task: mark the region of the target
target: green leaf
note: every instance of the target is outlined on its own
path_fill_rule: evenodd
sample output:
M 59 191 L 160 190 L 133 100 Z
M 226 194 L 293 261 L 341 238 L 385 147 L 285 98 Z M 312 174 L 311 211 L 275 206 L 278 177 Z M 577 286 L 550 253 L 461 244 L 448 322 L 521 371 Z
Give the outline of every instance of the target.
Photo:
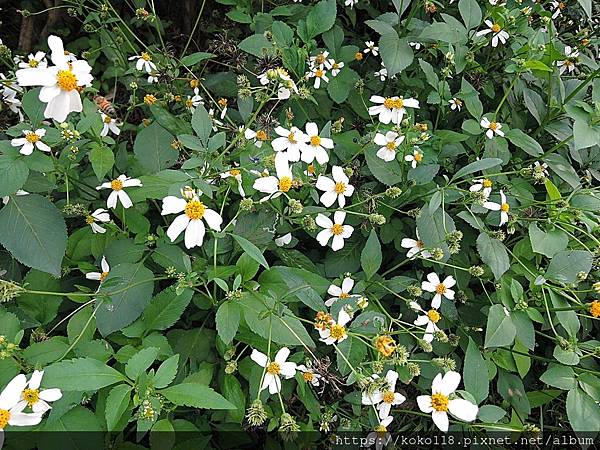
M 262 34 L 256 34 L 247 37 L 238 44 L 239 49 L 243 51 L 259 58 L 263 57 L 265 53 L 270 53 L 273 49 L 273 44 Z
M 465 359 L 463 369 L 463 377 L 465 389 L 473 396 L 479 404 L 487 398 L 489 391 L 489 383 L 487 367 L 487 363 L 481 354 L 477 345 L 469 336 L 469 341 L 465 355 Z
M 53 204 L 46 198 L 36 194 L 12 197 L 8 204 L 0 210 L 0 243 L 18 260 L 25 265 L 60 277 L 62 260 L 66 250 L 67 238 L 66 226 L 61 214 Z
M 147 127 L 142 129 L 137 135 L 134 144 L 134 152 L 140 165 L 150 173 L 155 173 L 172 166 L 177 161 L 178 153 L 171 148 L 171 144 L 175 137 L 155 121 L 152 124 Z
M 216 321 L 216 328 L 219 336 L 225 344 L 229 344 L 235 336 L 239 327 L 240 321 L 240 308 L 235 302 L 235 300 L 226 300 L 221 305 L 217 311 L 215 319 Z
M 387 186 L 392 186 L 402 181 L 402 174 L 400 166 L 397 160 L 387 162 L 376 156 L 376 149 L 368 146 L 364 153 L 368 168 L 376 179 Z
M 481 233 L 477 239 L 477 250 L 483 262 L 488 265 L 494 274 L 495 278 L 498 279 L 510 268 L 510 260 L 505 246 L 501 241 L 491 238 L 487 233 Z
M 98 329 L 102 335 L 106 336 L 128 325 L 140 316 L 151 298 L 154 286 L 154 274 L 142 264 L 123 263 L 111 268 L 110 273 L 100 287 L 99 292 L 98 304 L 96 312 L 96 320 Z
M 499 304 L 495 304 L 490 307 L 488 314 L 488 318 L 486 327 L 485 346 L 486 348 L 507 346 L 512 344 L 516 335 L 516 329 L 509 316 L 507 315 L 503 306 Z
M 600 429 L 600 409 L 592 397 L 591 397 L 578 387 L 569 391 L 567 395 L 566 405 L 567 415 L 570 425 L 574 431 L 588 432 L 597 433 Z
M 21 189 L 27 180 L 29 173 L 29 169 L 23 158 L 13 155 L 4 154 L 0 156 L 0 197 L 14 194 L 17 190 Z
M 476 0 L 460 0 L 458 4 L 459 11 L 465 25 L 467 29 L 471 29 L 477 27 L 481 24 L 482 20 L 482 14 L 480 6 Z
M 24 350 L 22 355 L 26 362 L 33 366 L 37 365 L 44 366 L 61 358 L 69 349 L 69 345 L 65 342 L 64 338 L 58 337 L 54 337 L 47 340 L 33 343 Z
M 354 89 L 355 84 L 360 78 L 358 74 L 353 70 L 349 68 L 343 68 L 337 76 L 330 79 L 330 81 L 327 85 L 327 90 L 332 100 L 339 104 L 343 103 Z
M 570 390 L 576 388 L 577 382 L 573 368 L 562 365 L 551 363 L 548 368 L 540 377 L 540 381 L 551 386 L 566 390 Z
M 173 267 L 178 272 L 186 273 L 191 271 L 191 261 L 189 256 L 182 249 L 177 246 L 162 243 L 164 244 L 158 244 L 155 250 L 152 254 L 152 259 L 163 268 Z
M 164 388 L 170 384 L 174 379 L 177 373 L 178 366 L 179 360 L 179 354 L 177 354 L 172 356 L 163 362 L 159 367 L 154 377 L 154 386 L 159 389 Z
M 448 246 L 445 240 L 447 234 L 455 230 L 455 225 L 453 219 L 444 211 L 440 208 L 432 212 L 427 208 L 423 208 L 419 216 L 416 221 L 417 228 L 421 239 L 426 247 L 435 248 L 442 248 L 447 260 L 449 256 L 449 251 Z
M 541 231 L 535 222 L 532 222 L 529 227 L 529 234 L 532 250 L 536 253 L 542 254 L 550 258 L 554 256 L 557 252 L 565 250 L 567 248 L 569 240 L 568 235 L 559 229 L 555 229 L 548 232 Z
M 212 120 L 205 108 L 201 104 L 195 110 L 192 116 L 191 124 L 195 132 L 202 142 L 205 148 L 206 146 L 207 148 L 210 135 L 212 131 Z
M 164 330 L 170 327 L 179 319 L 190 302 L 193 294 L 192 289 L 184 289 L 178 296 L 174 286 L 170 286 L 162 291 L 154 297 L 143 312 L 142 318 L 146 330 Z
M 592 17 L 592 0 L 578 0 L 578 2 L 590 20 Z
M 200 384 L 190 383 L 182 383 L 159 391 L 166 399 L 178 406 L 187 406 L 197 408 L 222 410 L 225 409 L 236 409 L 236 406 L 229 402 L 229 401 L 209 387 Z
M 569 162 L 565 158 L 560 155 L 556 154 L 551 154 L 543 158 L 543 161 L 547 163 L 550 169 L 557 174 L 573 188 L 576 189 L 581 186 L 580 179 L 578 174 Z
M 480 160 L 472 162 L 461 168 L 454 174 L 453 179 L 454 180 L 458 179 L 466 175 L 492 168 L 498 166 L 502 164 L 502 160 L 498 158 L 485 158 Z
M 279 21 L 274 21 L 271 27 L 274 42 L 280 47 L 283 48 L 288 47 L 292 43 L 294 32 L 286 23 Z
M 566 284 L 577 282 L 579 273 L 583 273 L 587 274 L 591 269 L 593 260 L 593 256 L 590 252 L 582 250 L 567 250 L 556 253 L 552 258 L 546 272 L 545 277 L 550 280 Z
M 125 377 L 118 371 L 95 359 L 89 358 L 77 358 L 79 359 L 65 360 L 53 364 L 45 368 L 44 377 L 44 385 L 49 388 L 58 388 L 67 391 L 94 391 L 102 388 L 125 380 Z
M 369 280 L 380 268 L 382 261 L 382 257 L 381 246 L 378 239 L 377 234 L 374 229 L 372 229 L 361 254 L 361 265 Z
M 213 58 L 215 55 L 211 53 L 203 52 L 196 52 L 191 54 L 187 55 L 180 60 L 181 63 L 186 66 L 192 66 L 204 60 Z
M 306 38 L 311 39 L 325 32 L 332 28 L 335 22 L 337 12 L 336 7 L 336 0 L 323 0 L 311 7 L 306 19 Z
M 105 418 L 108 431 L 113 431 L 120 420 L 123 414 L 126 410 L 130 402 L 130 394 L 132 390 L 132 387 L 126 384 L 121 384 L 112 388 L 106 399 L 105 414 Z
M 270 267 L 267 262 L 259 248 L 251 242 L 245 238 L 241 236 L 234 234 L 230 234 L 240 246 L 244 252 L 254 260 L 267 269 Z
M 406 39 L 401 39 L 396 32 L 384 34 L 380 37 L 379 46 L 381 57 L 388 72 L 388 77 L 393 77 L 409 66 L 413 62 L 414 54 Z
M 246 396 L 240 383 L 234 375 L 226 374 L 223 379 L 223 385 L 222 390 L 224 397 L 234 405 L 236 406 L 236 410 L 231 410 L 227 412 L 228 421 L 232 421 L 238 423 L 242 423 L 245 415 Z
M 561 325 L 567 332 L 571 336 L 576 336 L 576 335 L 580 328 L 580 323 L 577 314 L 574 310 L 567 310 L 571 306 L 567 300 L 557 294 L 552 290 L 546 290 L 550 297 L 552 306 L 557 309 L 563 309 L 558 311 L 554 311 Z
M 95 174 L 98 180 L 102 180 L 108 171 L 113 167 L 115 160 L 114 155 L 111 149 L 104 145 L 93 145 L 91 150 L 89 153 L 89 159 L 92 165 Z
M 505 137 L 514 145 L 520 148 L 530 155 L 535 157 L 543 154 L 543 150 L 540 144 L 530 136 L 521 130 L 517 128 L 513 128 L 505 133 Z
M 46 107 L 46 103 L 41 102 L 39 99 L 39 95 L 41 88 L 37 88 L 30 90 L 24 94 L 22 101 L 22 106 L 23 110 L 29 119 L 32 125 L 33 130 L 34 129 L 39 127 L 44 119 L 44 111 Z
M 130 358 L 125 367 L 125 373 L 131 380 L 135 380 L 150 367 L 157 357 L 159 352 L 159 349 L 155 347 L 147 347 L 139 351 Z

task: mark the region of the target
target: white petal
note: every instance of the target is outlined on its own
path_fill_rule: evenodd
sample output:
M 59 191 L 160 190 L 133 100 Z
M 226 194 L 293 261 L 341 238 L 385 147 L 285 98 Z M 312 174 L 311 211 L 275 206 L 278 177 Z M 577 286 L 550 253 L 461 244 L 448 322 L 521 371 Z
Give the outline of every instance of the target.
M 296 363 L 292 362 L 285 362 L 280 364 L 280 374 L 284 376 L 287 379 L 294 377 L 296 372 Z
M 278 184 L 279 182 L 277 178 L 273 176 L 269 176 L 267 177 L 260 177 L 255 180 L 253 186 L 254 189 L 264 193 L 271 194 L 277 192 L 279 188 Z
M 163 199 L 162 204 L 162 210 L 161 215 L 176 214 L 184 211 L 187 204 L 186 200 L 178 197 L 172 196 L 168 196 Z
M 343 224 L 346 216 L 346 212 L 344 211 L 336 211 L 334 214 L 334 223 L 339 224 Z
M 55 85 L 51 86 L 46 86 L 41 88 L 39 95 L 39 100 L 46 103 L 50 101 L 55 97 L 61 93 L 61 90 L 59 86 Z
M 10 415 L 10 419 L 8 423 L 13 426 L 32 426 L 36 425 L 40 423 L 42 419 L 42 414 L 31 413 L 13 412 L 11 411 Z
M 433 411 L 432 405 L 431 402 L 431 397 L 427 395 L 421 395 L 417 397 L 417 403 L 421 411 L 425 413 L 429 413 Z
M 354 286 L 354 281 L 353 279 L 349 277 L 345 277 L 342 283 L 341 287 L 341 291 L 345 293 L 350 293 Z
M 28 387 L 35 390 L 39 389 L 44 372 L 42 371 L 35 370 L 31 376 L 30 381 L 29 379 Z
M 118 198 L 125 209 L 130 208 L 133 204 L 130 198 L 127 193 L 123 190 L 119 190 L 121 191 L 117 191 Z
M 435 292 L 437 285 L 435 285 L 427 281 L 423 281 L 421 285 L 421 288 L 426 291 L 429 292 Z
M 16 405 L 20 398 L 21 394 L 23 390 L 27 384 L 27 380 L 25 374 L 19 374 L 12 379 L 6 386 L 0 394 L 0 409 L 10 410 L 14 406 Z
M 104 273 L 105 272 L 109 272 L 110 270 L 109 264 L 108 263 L 105 257 L 103 255 L 101 262 L 101 267 Z
M 282 347 L 277 353 L 275 357 L 275 362 L 281 364 L 285 362 L 289 356 L 290 352 L 289 348 L 285 347 Z
M 343 168 L 339 166 L 333 166 L 332 169 L 332 173 L 333 177 L 336 182 L 341 182 L 347 185 L 349 183 L 349 179 L 348 178 L 344 172 Z
M 201 246 L 202 244 L 205 232 L 205 228 L 203 222 L 200 220 L 190 220 L 185 232 L 184 241 L 186 248 L 190 249 L 196 246 Z
M 175 218 L 175 219 L 171 224 L 168 229 L 166 234 L 171 240 L 171 242 L 175 241 L 180 234 L 186 229 L 190 220 L 188 216 L 183 214 Z
M 107 200 L 107 207 L 110 208 L 116 208 L 117 202 L 117 200 L 119 196 L 118 191 L 112 191 L 109 196 Z
M 441 393 L 447 396 L 454 392 L 457 389 L 461 379 L 461 375 L 457 372 L 453 371 L 449 371 L 444 375 L 440 385 Z
M 268 357 L 264 354 L 255 349 L 253 349 L 250 358 L 259 365 L 263 367 L 266 367 L 268 363 Z
M 456 280 L 451 276 L 447 276 L 442 282 L 446 288 L 450 288 L 454 286 L 456 284 Z
M 335 182 L 331 179 L 327 177 L 323 176 L 320 175 L 317 180 L 315 187 L 320 190 L 325 191 L 334 191 L 335 187 Z
M 207 223 L 210 228 L 217 231 L 221 231 L 221 225 L 223 221 L 222 217 L 218 213 L 211 209 L 205 209 L 203 218 Z
M 338 194 L 334 191 L 328 191 L 324 193 L 323 193 L 320 198 L 321 203 L 326 207 L 329 207 L 334 204 L 338 196 Z
M 319 131 L 317 126 L 316 123 L 310 122 L 306 124 L 306 134 L 310 137 L 317 136 L 319 135 Z
M 326 216 L 320 213 L 316 217 L 315 221 L 317 225 L 323 228 L 329 229 L 333 226 L 333 222 Z
M 446 412 L 444 411 L 433 411 L 432 414 L 432 418 L 434 422 L 439 429 L 444 432 L 448 432 L 449 422 L 448 417 Z
M 332 240 L 332 244 L 331 247 L 333 251 L 337 251 L 343 248 L 344 246 L 344 238 L 340 235 L 334 235 Z
M 316 238 L 320 244 L 322 246 L 326 246 L 328 242 L 332 235 L 332 234 L 330 229 L 325 229 L 323 230 L 317 234 Z

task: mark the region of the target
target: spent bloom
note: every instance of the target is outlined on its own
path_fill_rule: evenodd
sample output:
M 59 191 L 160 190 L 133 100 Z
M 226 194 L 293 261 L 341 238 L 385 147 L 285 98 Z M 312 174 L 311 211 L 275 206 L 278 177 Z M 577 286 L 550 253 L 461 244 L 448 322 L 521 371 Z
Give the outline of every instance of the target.
M 425 258 L 431 258 L 431 253 L 424 249 L 425 245 L 423 241 L 419 237 L 418 230 L 416 234 L 416 239 L 408 238 L 403 238 L 401 242 L 401 247 L 409 249 L 406 256 L 409 258 L 413 258 L 415 255 L 419 254 Z
M 348 335 L 346 327 L 347 323 L 351 320 L 351 316 L 342 308 L 339 313 L 337 321 L 330 321 L 324 329 L 319 329 L 320 339 L 318 339 L 328 345 L 337 344 L 347 339 Z
M 556 66 L 559 67 L 559 71 L 561 75 L 566 71 L 570 74 L 576 69 L 575 64 L 579 55 L 579 51 L 576 49 L 574 49 L 570 46 L 565 46 L 564 53 L 565 55 L 565 59 L 556 62 Z
M 297 370 L 301 372 L 303 380 L 307 383 L 309 383 L 313 386 L 319 386 L 322 375 L 318 374 L 310 367 L 303 365 L 298 365 Z
M 101 272 L 90 272 L 86 273 L 86 279 L 98 281 L 101 283 L 106 279 L 109 274 L 110 270 L 110 267 L 105 257 L 106 256 L 103 256 L 101 262 Z
M 106 232 L 106 229 L 97 223 L 105 223 L 110 221 L 110 216 L 107 210 L 102 208 L 98 208 L 88 215 L 86 216 L 85 220 L 87 224 L 91 227 L 93 233 L 98 233 L 102 234 Z
M 413 169 L 417 167 L 417 165 L 421 162 L 423 158 L 423 154 L 419 149 L 415 147 L 412 154 L 409 154 L 404 157 L 405 161 L 410 162 Z
M 268 388 L 270 394 L 274 394 L 280 392 L 281 388 L 281 377 L 288 379 L 293 378 L 296 373 L 296 363 L 287 361 L 290 351 L 287 347 L 283 347 L 277 352 L 273 361 L 270 360 L 268 356 L 254 349 L 251 354 L 251 359 L 260 366 L 266 369 L 264 375 L 260 390 L 261 391 Z
M 470 186 L 469 190 L 472 192 L 477 192 L 481 191 L 486 199 L 489 197 L 492 191 L 493 181 L 487 178 L 480 179 L 474 180 L 473 181 L 474 184 Z

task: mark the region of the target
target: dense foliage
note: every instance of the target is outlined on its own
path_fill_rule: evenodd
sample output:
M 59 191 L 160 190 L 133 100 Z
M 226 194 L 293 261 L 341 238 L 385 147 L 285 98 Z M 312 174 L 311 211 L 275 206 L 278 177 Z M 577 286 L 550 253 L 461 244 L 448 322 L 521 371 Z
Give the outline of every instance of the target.
M 58 5 L 64 19 L 28 55 L 9 45 L 15 36 L 3 36 L 1 93 L 0 212 L 0 429 L 112 431 L 108 440 L 155 448 L 225 446 L 222 431 L 245 431 L 236 446 L 275 430 L 288 440 L 301 431 L 316 431 L 313 440 L 345 431 L 362 433 L 458 431 L 480 436 L 491 430 L 520 434 L 559 430 L 600 432 L 600 323 L 600 149 L 600 87 L 597 29 L 591 2 L 368 0 L 274 1 L 222 0 L 197 2 L 192 29 L 181 37 L 176 11 L 162 16 L 152 1 L 78 0 Z M 12 437 L 8 431 L 7 445 L 49 445 L 44 432 Z M 138 444 L 132 443 L 156 430 L 197 431 L 197 435 L 163 433 Z M 93 434 L 84 444 L 102 446 L 102 434 Z

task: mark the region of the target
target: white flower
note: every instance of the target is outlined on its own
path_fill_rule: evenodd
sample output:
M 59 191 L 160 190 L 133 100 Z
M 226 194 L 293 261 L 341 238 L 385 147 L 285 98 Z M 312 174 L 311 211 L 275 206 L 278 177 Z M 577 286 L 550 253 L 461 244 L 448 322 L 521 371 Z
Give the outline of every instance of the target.
M 383 82 L 387 79 L 388 75 L 388 72 L 382 62 L 382 66 L 380 70 L 374 72 L 374 76 L 377 77 Z
M 442 296 L 452 300 L 454 299 L 455 291 L 449 288 L 453 287 L 456 283 L 455 279 L 451 276 L 448 276 L 441 282 L 437 274 L 433 272 L 427 275 L 427 281 L 423 281 L 421 287 L 425 291 L 435 293 L 431 304 L 432 308 L 440 308 Z
M 441 318 L 440 314 L 434 306 L 432 301 L 432 308 L 428 311 L 423 310 L 419 304 L 413 301 L 414 302 L 410 302 L 410 307 L 414 310 L 421 313 L 414 322 L 415 325 L 420 326 L 426 325 L 425 334 L 424 332 L 423 340 L 427 342 L 432 342 L 434 337 L 434 333 L 439 330 L 437 323 Z
M 456 97 L 449 100 L 449 102 L 451 110 L 456 110 L 460 111 L 463 105 L 463 101 Z
M 319 89 L 321 84 L 321 80 L 322 80 L 327 83 L 329 82 L 329 78 L 327 76 L 327 71 L 321 68 L 314 68 L 309 72 L 308 77 L 309 78 L 314 78 L 314 87 L 315 89 Z
M 45 136 L 47 130 L 43 129 L 36 129 L 35 131 L 29 130 L 22 130 L 25 137 L 19 138 L 15 138 L 11 140 L 11 145 L 15 147 L 20 147 L 20 153 L 24 155 L 31 155 L 33 152 L 35 146 L 40 150 L 46 152 L 50 152 L 51 148 L 47 144 L 43 143 L 41 139 Z
M 481 127 L 488 130 L 485 133 L 488 138 L 491 139 L 496 135 L 503 137 L 505 132 L 501 131 L 502 125 L 501 123 L 493 121 L 491 122 L 485 117 L 483 117 L 480 122 Z
M 554 9 L 553 11 L 552 18 L 554 20 L 562 14 L 562 12 L 566 7 L 566 3 L 563 1 L 551 1 L 551 4 Z
M 266 201 L 272 198 L 276 198 L 284 193 L 286 193 L 292 188 L 293 182 L 293 175 L 288 163 L 288 161 L 284 153 L 278 153 L 275 158 L 275 167 L 277 176 L 261 176 L 254 181 L 253 187 L 254 189 L 267 194 L 261 201 Z
M 508 217 L 509 219 L 508 213 L 510 209 L 510 205 L 508 204 L 507 199 L 505 195 L 501 189 L 499 193 L 500 194 L 501 202 L 497 203 L 489 201 L 483 202 L 483 207 L 489 210 L 496 211 L 500 211 L 500 222 L 499 226 L 501 226 L 508 222 Z
M 509 37 L 509 33 L 502 29 L 499 24 L 493 23 L 489 20 L 485 20 L 485 24 L 489 27 L 488 28 L 477 32 L 475 36 L 483 36 L 493 32 L 491 43 L 492 47 L 497 47 L 499 41 L 504 45 Z
M 188 95 L 186 100 L 185 103 L 186 108 L 187 108 L 192 112 L 194 112 L 196 107 L 204 104 L 203 98 L 200 96 L 199 92 L 199 88 L 194 88 L 193 93 L 195 94 L 192 96 Z
M 56 65 L 45 68 L 33 68 L 21 69 L 16 72 L 17 81 L 20 86 L 43 86 L 39 94 L 39 100 L 47 104 L 44 113 L 44 117 L 54 119 L 59 122 L 64 122 L 70 112 L 82 112 L 82 103 L 79 91 L 82 87 L 91 85 L 93 78 L 90 73 L 92 69 L 86 61 L 80 60 L 70 60 L 65 53 L 62 40 L 56 36 L 48 36 L 48 44 L 51 50 L 51 60 Z
M 466 400 L 458 398 L 449 398 L 455 392 L 460 382 L 461 376 L 458 372 L 450 371 L 443 375 L 438 372 L 432 383 L 432 395 L 422 395 L 417 397 L 417 403 L 421 411 L 427 413 L 432 413 L 432 418 L 437 427 L 444 432 L 448 431 L 449 423 L 447 412 L 449 412 L 458 419 L 468 422 L 474 421 L 478 413 L 478 407 L 472 403 Z
M 107 200 L 107 208 L 116 208 L 118 199 L 121 203 L 124 209 L 126 209 L 132 206 L 132 202 L 129 196 L 125 191 L 124 188 L 135 187 L 141 187 L 142 185 L 141 180 L 134 178 L 130 178 L 123 174 L 111 181 L 103 183 L 95 189 L 99 190 L 104 189 L 113 189 Z
M 3 440 L 2 434 L 4 429 L 7 425 L 16 426 L 31 426 L 39 424 L 42 418 L 42 413 L 22 413 L 27 403 L 20 402 L 21 396 L 27 385 L 27 380 L 25 375 L 19 374 L 12 379 L 0 393 L 0 441 Z
M 396 132 L 392 131 L 388 131 L 385 135 L 377 133 L 374 139 L 374 144 L 381 146 L 376 154 L 379 158 L 387 162 L 392 161 L 396 158 L 396 154 L 398 146 L 405 140 L 405 136 L 400 135 Z
M 28 192 L 20 189 L 16 191 L 17 192 L 13 195 L 20 196 L 27 195 L 30 193 Z M 2 197 L 2 202 L 5 206 L 10 200 L 10 196 L 8 195 Z
M 364 392 L 362 394 L 362 405 L 377 405 L 377 409 L 379 412 L 379 418 L 384 419 L 388 417 L 392 406 L 401 405 L 406 399 L 406 397 L 400 394 L 395 392 L 395 388 L 398 377 L 398 373 L 389 369 L 385 376 L 387 383 L 387 389 L 381 391 L 377 390 L 372 393 Z
M 309 57 L 309 65 L 311 69 L 319 68 L 323 69 L 326 66 L 329 53 L 328 51 L 324 51 L 314 56 Z
M 206 207 L 203 202 L 199 200 L 200 191 L 196 192 L 191 188 L 186 186 L 181 192 L 182 197 L 168 196 L 163 199 L 161 215 L 176 214 L 183 213 L 176 217 L 167 230 L 167 235 L 173 243 L 181 233 L 185 230 L 185 236 L 184 241 L 186 248 L 190 249 L 196 246 L 200 247 L 202 245 L 206 229 L 202 221 L 203 218 L 210 228 L 217 231 L 221 231 L 221 225 L 223 221 L 222 217 L 215 211 Z
M 289 130 L 279 126 L 275 128 L 275 133 L 279 136 L 272 141 L 272 147 L 277 152 L 283 152 L 287 156 L 287 160 L 292 162 L 299 161 L 300 157 L 300 152 L 304 147 L 309 138 L 297 127 L 293 127 Z
M 535 161 L 532 169 L 534 174 L 538 176 L 539 177 L 547 177 L 549 174 L 547 170 L 549 164 L 545 163 L 540 163 L 539 161 Z
M 156 65 L 152 62 L 152 58 L 150 54 L 146 52 L 143 52 L 139 55 L 135 55 L 127 59 L 131 60 L 137 60 L 136 65 L 136 69 L 139 71 L 145 70 L 149 74 L 157 69 Z
M 219 175 L 223 179 L 225 179 L 231 177 L 235 178 L 238 184 L 238 190 L 241 196 L 245 198 L 245 192 L 243 188 L 242 181 L 242 177 L 241 170 L 236 168 L 233 168 Z
M 292 239 L 292 235 L 291 233 L 287 233 L 287 234 L 281 236 L 277 238 L 274 239 L 275 243 L 278 247 L 282 247 L 289 244 L 290 243 Z
M 329 155 L 326 149 L 333 149 L 334 145 L 333 140 L 329 138 L 320 137 L 318 128 L 316 123 L 310 122 L 305 126 L 306 133 L 303 140 L 304 144 L 301 148 L 302 150 L 301 160 L 307 163 L 311 163 L 316 159 L 321 166 L 329 161 Z
M 366 49 L 365 47 L 364 52 L 365 54 L 370 52 L 374 56 L 378 56 L 379 52 L 379 47 L 375 45 L 376 44 L 372 41 L 366 41 L 365 43 Z
M 473 192 L 477 192 L 482 191 L 485 198 L 487 199 L 490 195 L 492 191 L 493 182 L 490 179 L 485 178 L 481 179 L 473 180 L 474 185 L 470 186 L 469 191 Z
M 20 402 L 18 403 L 17 408 L 21 408 L 30 407 L 33 413 L 43 414 L 51 408 L 48 402 L 56 401 L 63 397 L 60 389 L 56 388 L 46 389 L 40 390 L 40 387 L 44 371 L 35 370 L 32 375 L 25 389 L 23 389 Z
M 268 136 L 266 132 L 262 130 L 254 131 L 248 128 L 244 130 L 244 135 L 247 140 L 253 140 L 254 144 L 257 148 L 261 148 L 264 142 L 268 140 Z
M 345 0 L 344 4 L 348 7 L 353 8 L 353 6 L 357 4 L 359 0 Z
M 110 221 L 110 216 L 107 210 L 102 208 L 98 208 L 86 217 L 86 223 L 89 224 L 92 229 L 93 233 L 97 233 L 104 234 L 107 230 L 96 222 L 105 223 Z
M 14 83 L 4 82 L 6 78 L 1 72 L 0 74 L 0 78 L 3 82 L 0 86 L 0 93 L 2 97 L 2 102 L 7 105 L 9 109 L 14 113 L 19 115 L 19 118 L 22 122 L 23 118 L 23 115 L 20 109 L 22 105 L 21 101 L 17 98 L 17 94 L 20 87 Z
M 332 173 L 333 181 L 331 178 L 319 175 L 316 184 L 316 188 L 324 192 L 319 199 L 324 206 L 328 207 L 332 206 L 337 199 L 340 208 L 344 208 L 346 201 L 345 197 L 351 197 L 354 191 L 354 187 L 349 184 L 349 179 L 344 172 L 343 168 L 339 166 L 332 166 Z
M 297 368 L 298 371 L 302 372 L 302 376 L 305 382 L 310 384 L 314 386 L 319 386 L 322 376 L 316 373 L 315 373 L 313 369 L 304 365 L 298 365 Z
M 349 238 L 352 234 L 354 229 L 352 226 L 343 224 L 347 213 L 343 211 L 336 211 L 334 214 L 334 220 L 333 222 L 326 216 L 320 213 L 316 216 L 316 223 L 324 229 L 317 234 L 317 239 L 321 246 L 326 246 L 331 238 L 333 238 L 331 247 L 334 252 L 344 247 L 344 239 Z
M 105 257 L 106 256 L 103 256 L 101 262 L 101 268 L 102 272 L 90 272 L 86 273 L 86 279 L 98 281 L 103 282 L 109 274 L 110 270 L 110 267 Z
M 414 108 L 419 108 L 419 104 L 418 100 L 411 98 L 405 99 L 397 96 L 383 98 L 385 97 L 374 95 L 369 100 L 377 105 L 370 106 L 368 111 L 370 115 L 378 115 L 379 122 L 386 124 L 393 123 L 399 126 L 406 112 L 405 107 Z
M 413 47 L 416 50 L 420 50 L 422 44 L 418 42 L 409 42 L 409 46 Z
M 350 315 L 342 308 L 339 313 L 337 322 L 332 320 L 324 329 L 319 329 L 320 339 L 318 339 L 328 345 L 331 345 L 335 343 L 340 343 L 345 340 L 348 336 L 347 331 L 345 326 L 351 319 Z
M 412 258 L 419 253 L 423 258 L 431 258 L 431 254 L 428 250 L 423 250 L 425 246 L 423 241 L 420 240 L 418 230 L 416 234 L 417 239 L 403 238 L 401 242 L 401 247 L 409 249 L 406 255 L 408 258 Z
M 423 158 L 423 154 L 418 148 L 414 148 L 413 153 L 413 154 L 406 155 L 404 158 L 406 162 L 411 162 L 411 166 L 413 169 L 417 167 L 417 165 L 421 162 Z
M 117 120 L 109 116 L 101 111 L 98 112 L 102 115 L 101 116 L 103 124 L 103 127 L 100 134 L 102 136 L 108 136 L 109 131 L 116 135 L 119 135 L 121 131 L 117 124 Z
M 367 435 L 365 443 L 360 446 L 365 447 L 369 447 L 374 444 L 376 450 L 381 450 L 389 445 L 393 439 L 387 428 L 393 420 L 393 418 L 391 415 L 379 420 L 379 425 L 371 432 Z
M 569 46 L 565 46 L 564 52 L 566 59 L 556 62 L 557 67 L 559 67 L 559 71 L 561 75 L 567 70 L 570 75 L 576 68 L 575 63 L 579 55 L 579 51 L 577 49 L 573 49 Z
M 331 72 L 331 76 L 335 77 L 340 73 L 341 69 L 345 66 L 344 62 L 337 62 L 333 59 L 329 59 L 326 63 L 326 65 Z
M 266 369 L 260 390 L 261 391 L 268 388 L 270 394 L 274 394 L 280 392 L 281 388 L 281 375 L 286 379 L 294 378 L 296 371 L 296 363 L 286 361 L 291 351 L 287 347 L 283 347 L 276 354 L 274 361 L 271 361 L 268 356 L 254 349 L 251 354 L 251 359 L 260 366 Z
M 47 68 L 47 62 L 45 59 L 46 53 L 39 51 L 34 54 L 36 55 L 30 53 L 27 58 L 27 61 L 21 61 L 18 65 L 19 68 Z
M 351 297 L 356 297 L 357 295 L 350 294 L 353 288 L 355 283 L 353 279 L 349 277 L 345 277 L 342 282 L 341 287 L 331 284 L 327 292 L 332 297 L 328 299 L 325 303 L 326 307 L 330 307 L 339 300 L 347 299 Z

